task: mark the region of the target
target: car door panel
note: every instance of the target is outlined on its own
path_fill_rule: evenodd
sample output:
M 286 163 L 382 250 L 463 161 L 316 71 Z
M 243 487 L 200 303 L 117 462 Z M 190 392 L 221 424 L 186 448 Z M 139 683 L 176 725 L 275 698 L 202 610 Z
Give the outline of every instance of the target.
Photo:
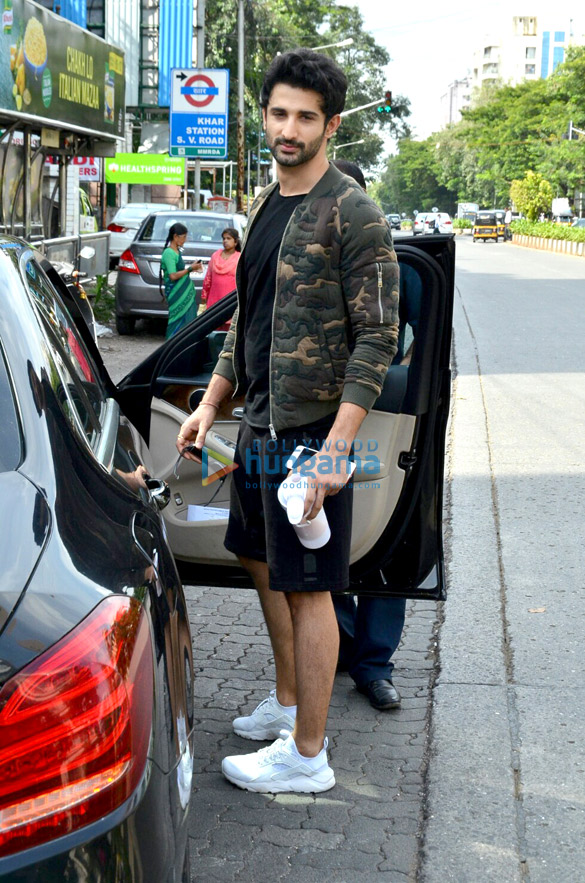
M 202 465 L 188 459 L 183 459 L 177 464 L 176 438 L 181 424 L 185 418 L 185 412 L 162 399 L 154 398 L 151 411 L 151 441 L 150 450 L 154 465 L 154 474 L 168 483 L 171 490 L 171 502 L 162 514 L 165 521 L 170 545 L 177 557 L 186 561 L 204 561 L 208 563 L 238 564 L 235 556 L 226 550 L 223 544 L 229 509 L 231 474 L 226 474 L 222 479 L 205 483 Z M 238 429 L 237 421 L 215 421 L 210 437 L 217 433 L 235 443 Z M 200 510 L 197 522 L 188 520 L 188 505 L 211 508 L 209 518 Z M 223 464 L 209 457 L 206 475 L 221 470 Z M 217 509 L 225 509 L 225 518 L 217 518 Z
M 450 383 L 449 363 L 455 251 L 453 235 L 438 235 L 421 240 L 410 237 L 396 241 L 396 249 L 405 279 L 410 271 L 420 280 L 421 307 L 408 364 L 390 366 L 382 394 L 363 423 L 355 444 L 358 467 L 355 474 L 354 515 L 351 555 L 351 590 L 363 594 L 404 595 L 414 597 L 443 597 L 444 591 L 441 518 L 444 441 L 449 405 Z M 234 559 L 222 548 L 226 520 L 189 522 L 185 518 L 188 503 L 206 504 L 216 488 L 202 485 L 201 466 L 181 463 L 178 481 L 172 478 L 176 435 L 186 413 L 190 412 L 208 383 L 216 360 L 207 336 L 233 313 L 236 297 L 228 296 L 158 351 L 160 357 L 129 375 L 122 384 L 121 397 L 129 402 L 136 387 L 143 389 L 150 377 L 149 444 L 157 475 L 172 483 L 173 501 L 164 514 L 171 544 L 181 572 L 188 572 L 190 580 L 206 584 L 240 584 L 240 569 L 233 569 Z M 231 441 L 236 439 L 238 423 L 230 414 L 237 403 L 233 400 L 223 407 L 214 428 Z M 227 515 L 229 474 L 212 505 L 225 507 Z

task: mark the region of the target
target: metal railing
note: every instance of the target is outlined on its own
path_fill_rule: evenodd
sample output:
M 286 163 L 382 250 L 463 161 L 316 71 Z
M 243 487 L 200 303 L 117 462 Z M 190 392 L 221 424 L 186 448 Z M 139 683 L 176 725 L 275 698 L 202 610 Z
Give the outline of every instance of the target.
M 99 275 L 107 275 L 109 271 L 110 259 L 110 234 L 107 230 L 103 232 L 87 233 L 82 235 L 66 236 L 35 242 L 35 246 L 51 261 L 60 261 L 72 264 L 78 268 L 82 276 L 90 278 Z M 82 249 L 89 245 L 96 253 L 89 259 L 79 256 Z

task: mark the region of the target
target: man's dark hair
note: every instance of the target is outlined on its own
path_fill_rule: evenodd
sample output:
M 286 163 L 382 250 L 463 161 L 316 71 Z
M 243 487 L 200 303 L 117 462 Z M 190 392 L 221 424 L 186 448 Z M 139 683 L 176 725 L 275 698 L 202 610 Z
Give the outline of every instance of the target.
M 351 177 L 366 191 L 366 182 L 361 169 L 356 163 L 344 159 L 338 160 L 332 160 L 332 164 L 338 168 L 342 173 Z
M 297 49 L 275 56 L 265 75 L 260 95 L 260 102 L 262 109 L 267 107 L 273 88 L 278 84 L 283 83 L 298 88 L 315 91 L 321 96 L 321 108 L 325 115 L 327 121 L 343 110 L 347 88 L 347 79 L 341 68 L 328 56 L 306 49 Z

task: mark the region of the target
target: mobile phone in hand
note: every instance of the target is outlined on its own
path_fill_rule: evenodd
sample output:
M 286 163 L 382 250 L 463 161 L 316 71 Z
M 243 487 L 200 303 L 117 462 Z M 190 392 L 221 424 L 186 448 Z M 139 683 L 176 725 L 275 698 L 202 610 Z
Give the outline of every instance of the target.
M 194 455 L 198 461 L 198 462 L 202 462 L 202 457 L 203 449 L 198 447 L 193 443 L 187 445 L 183 448 L 181 452 L 182 457 L 186 452 Z

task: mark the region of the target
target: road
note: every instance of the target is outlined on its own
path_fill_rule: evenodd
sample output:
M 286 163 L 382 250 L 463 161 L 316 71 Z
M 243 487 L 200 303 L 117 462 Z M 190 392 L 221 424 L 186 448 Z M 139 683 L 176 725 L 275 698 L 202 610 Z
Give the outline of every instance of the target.
M 328 727 L 339 786 L 323 797 L 251 795 L 228 786 L 217 772 L 222 755 L 242 750 L 241 742 L 230 733 L 230 720 L 239 708 L 250 710 L 265 694 L 274 677 L 268 641 L 253 593 L 187 587 L 198 676 L 197 767 L 191 819 L 193 880 L 233 881 L 398 881 L 474 883 L 581 883 L 585 877 L 585 705 L 583 637 L 585 568 L 582 550 L 585 452 L 584 318 L 585 260 L 503 245 L 476 243 L 458 236 L 453 362 L 455 373 L 446 480 L 445 525 L 449 594 L 445 605 L 411 603 L 394 679 L 405 698 L 401 712 L 376 714 L 343 674 L 337 676 Z M 100 343 L 116 380 L 163 339 L 140 330 L 136 338 L 106 338 Z
M 427 883 L 489 880 L 540 883 L 576 883 L 585 879 L 585 714 L 583 634 L 585 568 L 582 550 L 585 446 L 584 321 L 585 260 L 502 245 L 474 243 L 462 240 L 458 251 L 454 359 L 457 372 L 450 440 L 448 514 L 450 590 L 440 634 L 440 672 L 434 692 L 425 848 L 421 878 Z

